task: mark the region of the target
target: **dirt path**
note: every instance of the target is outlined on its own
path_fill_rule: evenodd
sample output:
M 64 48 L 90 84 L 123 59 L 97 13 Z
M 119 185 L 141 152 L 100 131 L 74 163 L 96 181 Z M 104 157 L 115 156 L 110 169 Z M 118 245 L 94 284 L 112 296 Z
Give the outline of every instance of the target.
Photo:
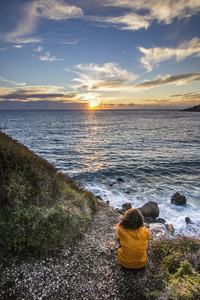
M 47 299 L 57 300 L 62 299 L 89 299 L 93 300 L 98 299 L 115 299 L 119 300 L 128 299 L 137 300 L 147 299 L 144 295 L 144 289 L 148 289 L 150 282 L 147 275 L 147 270 L 133 271 L 123 270 L 118 263 L 116 255 L 116 250 L 111 251 L 109 245 L 112 240 L 117 244 L 116 235 L 116 231 L 112 228 L 121 220 L 121 215 L 110 206 L 103 206 L 96 214 L 89 230 L 86 232 L 81 240 L 77 242 L 76 247 L 65 249 L 57 255 L 42 259 L 36 259 L 28 261 L 22 261 L 16 258 L 12 261 L 6 261 L 1 263 L 0 267 L 1 271 L 0 293 L 0 299 L 30 299 L 44 300 Z

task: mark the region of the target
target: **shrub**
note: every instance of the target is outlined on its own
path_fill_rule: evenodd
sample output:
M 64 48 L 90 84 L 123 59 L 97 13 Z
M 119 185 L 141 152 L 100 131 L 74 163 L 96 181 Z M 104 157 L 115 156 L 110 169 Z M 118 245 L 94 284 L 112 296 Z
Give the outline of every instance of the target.
M 182 237 L 172 240 L 167 240 L 159 241 L 155 242 L 150 245 L 150 255 L 154 261 L 154 264 L 151 264 L 151 269 L 152 273 L 151 276 L 154 290 L 148 294 L 148 297 L 158 297 L 157 299 L 180 300 L 194 300 L 200 298 L 200 274 L 196 272 L 194 268 L 199 269 L 199 259 L 200 255 L 199 251 L 200 247 L 200 241 L 193 238 Z M 189 263 L 188 258 L 190 261 Z
M 194 271 L 190 263 L 186 261 L 182 261 L 180 267 L 175 274 L 171 276 L 169 287 L 170 292 L 174 297 L 174 299 L 186 300 L 193 299 L 199 299 L 200 293 L 200 274 Z
M 7 229 L 6 237 L 8 249 L 9 249 L 15 252 L 39 252 L 54 251 L 59 249 L 65 245 L 70 239 L 80 236 L 91 217 L 84 215 L 78 211 L 75 212 L 73 209 L 68 209 L 63 205 L 57 204 L 50 208 L 40 208 L 33 206 L 26 207 L 22 205 L 16 205 L 15 209 L 13 209 L 6 225 Z
M 45 160 L 36 155 L 24 146 L 0 131 L 0 229 L 6 239 L 6 248 L 18 252 L 49 251 L 58 249 L 70 240 L 82 234 L 91 218 L 91 213 L 97 209 L 96 197 L 90 192 L 85 191 L 80 184 L 66 175 L 58 171 L 55 167 Z

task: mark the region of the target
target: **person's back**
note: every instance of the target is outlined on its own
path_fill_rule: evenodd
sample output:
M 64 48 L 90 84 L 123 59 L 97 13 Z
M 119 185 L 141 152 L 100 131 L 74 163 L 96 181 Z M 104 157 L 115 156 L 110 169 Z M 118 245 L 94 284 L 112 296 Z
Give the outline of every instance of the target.
M 117 237 L 120 243 L 120 247 L 117 252 L 119 253 L 117 257 L 119 262 L 123 267 L 133 269 L 138 269 L 144 267 L 146 264 L 147 258 L 146 249 L 147 245 L 150 235 L 149 230 L 143 226 L 143 218 L 141 212 L 137 209 L 129 209 L 118 225 Z

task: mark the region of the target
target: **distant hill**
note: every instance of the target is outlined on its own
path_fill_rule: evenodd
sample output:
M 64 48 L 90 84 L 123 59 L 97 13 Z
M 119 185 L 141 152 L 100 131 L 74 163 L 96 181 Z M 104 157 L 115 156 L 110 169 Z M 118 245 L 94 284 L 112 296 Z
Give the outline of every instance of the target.
M 196 112 L 200 112 L 200 105 L 196 105 L 198 106 L 194 106 L 189 108 L 184 109 L 183 111 L 187 111 Z

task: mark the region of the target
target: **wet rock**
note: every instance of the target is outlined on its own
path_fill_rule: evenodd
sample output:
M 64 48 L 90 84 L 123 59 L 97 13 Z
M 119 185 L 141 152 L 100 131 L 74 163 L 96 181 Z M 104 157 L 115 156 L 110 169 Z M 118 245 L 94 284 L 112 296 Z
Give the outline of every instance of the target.
M 170 238 L 170 235 L 166 228 L 164 224 L 158 223 L 152 223 L 154 224 L 149 224 L 149 228 L 151 237 L 151 239 L 155 240 L 159 240 L 165 238 L 163 239 L 167 238 Z
M 186 224 L 191 224 L 192 223 L 190 218 L 189 217 L 185 217 L 185 220 Z
M 159 211 L 158 204 L 156 202 L 150 201 L 146 203 L 140 208 L 140 210 L 143 216 L 147 217 L 156 218 L 159 216 Z
M 124 193 L 128 194 L 132 194 L 136 192 L 136 190 L 130 187 L 129 187 L 125 189 L 124 192 Z
M 158 218 L 157 221 L 158 223 L 162 223 L 162 224 L 166 223 L 166 220 L 162 218 Z
M 144 215 L 144 222 L 149 223 L 147 224 L 153 223 L 157 223 L 157 219 L 152 217 L 145 217 Z
M 103 201 L 102 197 L 99 195 L 97 195 L 95 196 L 97 200 Z
M 112 182 L 108 185 L 111 187 L 116 184 L 116 182 Z
M 175 231 L 173 225 L 171 224 L 167 224 L 166 227 L 167 231 L 172 235 L 173 235 Z
M 130 210 L 128 209 L 132 209 L 132 204 L 130 203 L 125 203 L 122 205 L 122 209 L 125 211 Z
M 120 182 L 124 182 L 126 181 L 122 178 L 117 178 L 117 181 Z
M 177 205 L 185 205 L 186 203 L 186 197 L 184 195 L 180 195 L 178 192 L 174 194 L 171 198 L 171 203 Z

